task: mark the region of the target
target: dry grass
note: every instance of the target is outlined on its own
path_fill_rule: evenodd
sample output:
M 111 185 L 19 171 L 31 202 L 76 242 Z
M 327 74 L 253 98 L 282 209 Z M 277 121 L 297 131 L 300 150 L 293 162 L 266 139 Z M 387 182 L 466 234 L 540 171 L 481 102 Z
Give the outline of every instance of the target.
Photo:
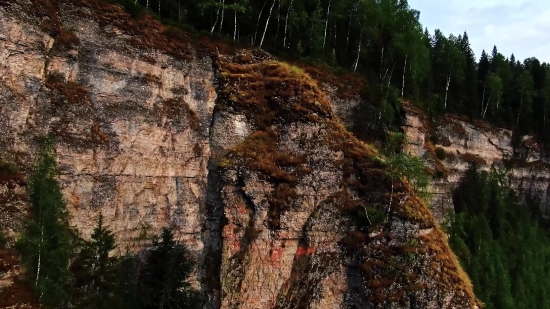
M 162 109 L 163 115 L 171 119 L 177 119 L 183 117 L 186 119 L 188 124 L 191 129 L 196 131 L 200 129 L 200 121 L 198 117 L 194 111 L 190 107 L 187 102 L 181 100 L 169 99 L 162 102 Z
M 461 159 L 465 161 L 465 162 L 478 164 L 481 165 L 486 165 L 487 163 L 485 160 L 478 155 L 469 153 L 465 153 L 460 155 Z

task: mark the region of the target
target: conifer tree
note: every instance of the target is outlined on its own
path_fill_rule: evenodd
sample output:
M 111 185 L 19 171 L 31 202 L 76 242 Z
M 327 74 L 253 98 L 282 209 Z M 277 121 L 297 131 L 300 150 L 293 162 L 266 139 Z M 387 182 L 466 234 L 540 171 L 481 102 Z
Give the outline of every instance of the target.
M 72 267 L 75 278 L 75 287 L 81 291 L 77 292 L 78 298 L 75 300 L 79 308 L 110 308 L 114 297 L 113 291 L 116 280 L 116 275 L 117 259 L 114 257 L 110 257 L 110 252 L 116 248 L 114 234 L 104 226 L 103 220 L 103 216 L 99 215 L 97 219 L 97 224 L 93 231 L 90 241 L 85 241 Z
M 149 250 L 146 255 L 144 268 L 141 273 L 139 280 L 140 292 L 143 297 L 143 308 L 176 308 L 183 309 L 200 308 L 202 303 L 198 293 L 186 281 L 194 266 L 194 262 L 189 251 L 180 243 L 174 240 L 172 229 L 164 228 L 160 236 L 153 239 L 153 245 Z

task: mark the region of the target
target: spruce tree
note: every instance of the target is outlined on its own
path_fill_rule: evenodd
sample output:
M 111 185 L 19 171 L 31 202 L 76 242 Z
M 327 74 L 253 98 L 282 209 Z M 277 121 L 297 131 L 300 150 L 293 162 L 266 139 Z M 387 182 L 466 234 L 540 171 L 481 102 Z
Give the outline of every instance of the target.
M 93 231 L 90 241 L 85 241 L 72 267 L 75 279 L 75 286 L 78 290 L 77 293 L 78 297 L 74 299 L 79 308 L 111 308 L 111 304 L 114 296 L 113 291 L 116 280 L 116 276 L 117 258 L 108 256 L 116 247 L 113 233 L 104 226 L 103 221 L 103 216 L 99 215 L 96 226 Z
M 195 263 L 188 249 L 182 244 L 174 240 L 172 229 L 164 228 L 160 236 L 155 238 L 152 246 L 146 254 L 145 263 L 144 267 L 140 275 L 139 282 L 140 292 L 143 298 L 143 308 L 149 309 L 158 308 L 172 308 L 176 309 L 201 308 L 201 300 L 198 292 L 193 289 L 187 280 L 194 267 Z

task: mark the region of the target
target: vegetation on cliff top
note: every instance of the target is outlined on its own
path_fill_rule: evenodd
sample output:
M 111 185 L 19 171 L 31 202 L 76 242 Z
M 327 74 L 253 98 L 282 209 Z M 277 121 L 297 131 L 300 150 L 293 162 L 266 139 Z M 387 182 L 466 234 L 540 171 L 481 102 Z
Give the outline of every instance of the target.
M 432 34 L 419 23 L 420 12 L 411 8 L 406 0 L 238 0 L 229 2 L 206 0 L 110 0 L 124 6 L 136 16 L 146 9 L 171 25 L 199 31 L 203 34 L 219 36 L 227 40 L 261 47 L 285 57 L 298 58 L 306 62 L 323 62 L 357 72 L 366 77 L 371 86 L 368 92 L 371 101 L 379 107 L 380 119 L 384 125 L 393 123 L 402 97 L 413 101 L 431 116 L 447 113 L 459 113 L 475 119 L 484 119 L 496 125 L 511 128 L 519 135 L 536 134 L 546 146 L 550 146 L 550 66 L 532 57 L 521 62 L 512 55 L 508 57 L 499 53 L 496 46 L 490 53 L 483 51 L 479 60 L 475 59 L 467 33 L 447 36 L 437 29 Z

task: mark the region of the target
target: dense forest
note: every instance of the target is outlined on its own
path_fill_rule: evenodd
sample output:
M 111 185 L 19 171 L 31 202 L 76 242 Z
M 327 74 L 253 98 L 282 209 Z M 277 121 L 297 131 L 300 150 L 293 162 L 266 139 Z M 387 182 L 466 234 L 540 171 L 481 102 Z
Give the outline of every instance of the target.
M 454 195 L 455 214 L 450 217 L 447 229 L 450 244 L 472 281 L 476 296 L 485 304 L 487 309 L 541 308 L 550 308 L 550 282 L 548 278 L 550 274 L 550 237 L 540 214 L 538 206 L 529 196 L 522 202 L 507 185 L 506 176 L 495 170 L 488 172 L 479 172 L 475 166 L 471 166 Z

